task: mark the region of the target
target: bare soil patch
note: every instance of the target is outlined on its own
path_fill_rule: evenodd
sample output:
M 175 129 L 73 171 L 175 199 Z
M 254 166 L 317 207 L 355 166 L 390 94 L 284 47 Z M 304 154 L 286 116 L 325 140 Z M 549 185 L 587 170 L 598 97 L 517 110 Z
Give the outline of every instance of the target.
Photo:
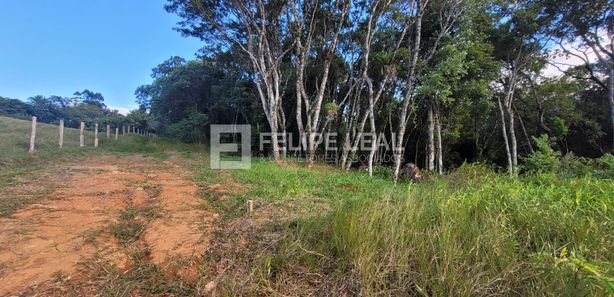
M 86 277 L 93 274 L 94 262 L 108 262 L 111 266 L 124 271 L 130 270 L 133 266 L 131 256 L 137 248 L 144 256 L 144 260 L 168 270 L 168 273 L 194 277 L 194 270 L 209 240 L 211 225 L 216 216 L 205 208 L 196 194 L 198 189 L 181 166 L 171 160 L 163 161 L 137 156 L 98 156 L 75 164 L 52 167 L 46 175 L 46 180 L 53 189 L 36 203 L 23 207 L 8 218 L 0 218 L 0 295 L 20 294 L 24 292 L 45 294 L 51 292 L 58 279 L 71 282 L 70 287 L 79 287 L 74 284 L 88 281 L 91 289 L 95 285 Z M 149 209 L 156 214 L 143 223 L 142 227 L 129 244 L 123 244 L 110 234 L 110 225 L 118 226 L 122 214 L 133 209 Z M 42 181 L 32 177 L 23 177 L 30 180 L 21 182 L 19 188 L 7 189 L 0 194 L 0 200 L 6 193 L 24 195 Z M 55 176 L 54 172 L 61 172 L 61 178 L 48 178 Z M 81 294 L 95 291 L 76 291 Z M 54 292 L 60 296 L 62 290 Z M 180 269 L 176 263 L 183 263 Z

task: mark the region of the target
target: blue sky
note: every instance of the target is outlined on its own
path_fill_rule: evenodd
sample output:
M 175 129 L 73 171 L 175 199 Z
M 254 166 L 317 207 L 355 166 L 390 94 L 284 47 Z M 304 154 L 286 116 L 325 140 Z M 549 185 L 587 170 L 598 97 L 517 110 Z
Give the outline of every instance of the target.
M 25 100 L 29 97 L 39 94 L 47 96 L 51 95 L 70 96 L 76 91 L 87 88 L 104 94 L 106 105 L 125 111 L 135 107 L 134 91 L 137 86 L 151 82 L 151 68 L 175 54 L 190 59 L 203 43 L 196 38 L 185 38 L 172 29 L 178 20 L 176 16 L 165 12 L 163 8 L 165 0 L 0 0 L 0 96 Z

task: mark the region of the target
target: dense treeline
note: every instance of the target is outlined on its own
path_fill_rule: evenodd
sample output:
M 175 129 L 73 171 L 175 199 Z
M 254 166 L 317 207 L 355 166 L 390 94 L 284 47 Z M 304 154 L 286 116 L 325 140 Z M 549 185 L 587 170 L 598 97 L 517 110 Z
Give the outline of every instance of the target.
M 63 118 L 66 127 L 78 128 L 81 122 L 85 122 L 88 127 L 92 126 L 96 123 L 101 124 L 108 124 L 114 127 L 118 127 L 130 125 L 138 129 L 155 131 L 158 125 L 152 120 L 150 115 L 144 110 L 134 110 L 129 112 L 127 116 L 120 114 L 118 110 L 112 110 L 105 105 L 103 94 L 86 89 L 84 90 L 75 92 L 72 97 L 51 96 L 47 97 L 39 95 L 30 98 L 25 102 L 20 100 L 0 97 L 0 115 L 8 116 L 25 119 L 35 115 L 38 121 L 46 123 L 52 123 L 56 124 Z
M 523 158 L 535 151 L 533 136 L 547 135 L 562 152 L 591 157 L 602 155 L 612 150 L 614 118 L 613 64 L 614 4 L 609 0 L 585 1 L 524 0 L 520 1 L 449 0 L 279 1 L 204 1 L 170 0 L 165 9 L 182 17 L 178 30 L 183 34 L 202 39 L 205 44 L 198 62 L 172 58 L 155 68 L 152 75 L 154 82 L 136 90 L 141 108 L 150 111 L 166 133 L 188 141 L 201 142 L 206 136 L 208 124 L 250 123 L 258 130 L 279 134 L 294 133 L 293 143 L 303 142 L 302 154 L 310 165 L 325 152 L 317 133 L 336 132 L 339 136 L 336 163 L 343 168 L 364 165 L 371 174 L 378 165 L 391 165 L 395 181 L 404 162 L 412 162 L 434 171 L 442 171 L 466 161 L 480 161 L 499 164 L 515 175 Z M 273 138 L 271 145 L 272 156 L 279 160 L 286 152 L 287 143 Z M 580 62 L 570 65 L 551 63 L 562 55 Z M 552 75 L 552 67 L 558 67 L 563 75 Z M 359 150 L 361 142 L 371 150 Z

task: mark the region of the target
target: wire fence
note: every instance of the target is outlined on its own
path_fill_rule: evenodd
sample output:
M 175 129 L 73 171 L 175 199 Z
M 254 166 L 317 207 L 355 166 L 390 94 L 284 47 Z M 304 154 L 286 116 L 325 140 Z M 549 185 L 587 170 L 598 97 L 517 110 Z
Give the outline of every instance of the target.
M 108 141 L 117 141 L 121 136 L 128 135 L 137 135 L 145 137 L 156 138 L 157 136 L 155 133 L 144 129 L 129 125 L 113 126 L 109 124 L 101 126 L 97 123 L 94 123 L 92 131 L 88 129 L 85 122 L 80 122 L 80 126 L 78 130 L 79 147 L 85 147 L 89 146 L 98 147 L 101 139 Z M 58 126 L 57 137 L 57 143 L 58 149 L 63 149 L 66 144 L 72 144 L 72 140 L 76 138 L 74 134 L 75 129 L 65 129 L 64 120 L 61 119 Z M 33 115 L 32 120 L 28 153 L 33 154 L 37 149 L 37 132 L 38 128 L 37 121 L 37 117 Z M 44 136 L 48 138 L 49 134 Z M 64 141 L 69 139 L 69 141 Z

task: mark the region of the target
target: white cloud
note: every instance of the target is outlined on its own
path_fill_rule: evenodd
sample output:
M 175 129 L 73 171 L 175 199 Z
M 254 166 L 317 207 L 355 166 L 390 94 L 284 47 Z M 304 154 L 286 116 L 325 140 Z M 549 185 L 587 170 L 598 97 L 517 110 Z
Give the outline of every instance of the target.
M 111 110 L 117 110 L 120 114 L 125 115 L 126 115 L 130 112 L 128 111 L 134 110 L 138 108 L 139 107 L 135 105 L 131 105 L 126 107 L 108 106 L 108 108 Z

